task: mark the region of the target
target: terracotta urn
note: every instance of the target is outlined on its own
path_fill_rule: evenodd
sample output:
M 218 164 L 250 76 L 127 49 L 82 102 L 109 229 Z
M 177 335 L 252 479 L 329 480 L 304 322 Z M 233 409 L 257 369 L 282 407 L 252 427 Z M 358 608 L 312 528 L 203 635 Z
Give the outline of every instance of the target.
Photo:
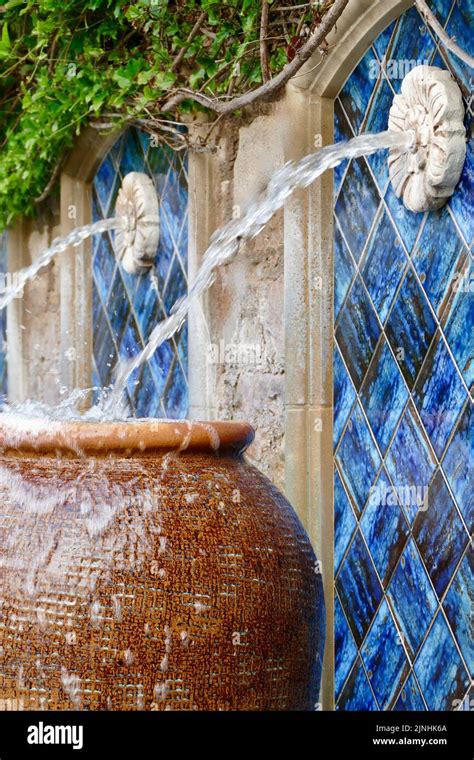
M 0 709 L 30 710 L 313 710 L 319 698 L 325 620 L 322 584 L 316 559 L 302 526 L 288 502 L 257 469 L 244 460 L 243 453 L 253 438 L 253 429 L 243 422 L 180 423 L 145 420 L 129 423 L 14 421 L 2 414 L 0 429 Z

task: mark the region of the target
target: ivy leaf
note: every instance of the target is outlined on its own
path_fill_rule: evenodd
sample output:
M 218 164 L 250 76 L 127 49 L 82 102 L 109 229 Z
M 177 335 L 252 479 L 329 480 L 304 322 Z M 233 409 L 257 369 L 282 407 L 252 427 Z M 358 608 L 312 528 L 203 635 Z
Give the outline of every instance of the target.
M 242 14 L 245 14 L 255 5 L 254 0 L 243 0 L 242 9 Z
M 137 78 L 137 82 L 139 85 L 143 85 L 147 84 L 150 80 L 151 78 L 155 76 L 155 72 L 150 68 L 149 70 L 140 72 Z
M 125 89 L 129 88 L 131 84 L 131 80 L 126 74 L 122 74 L 123 70 L 118 70 L 114 72 L 113 77 L 114 81 L 116 81 L 120 88 Z
M 254 29 L 254 26 L 256 18 L 256 13 L 252 13 L 247 15 L 242 19 L 242 27 L 245 33 L 248 34 Z
M 7 23 L 2 24 L 2 30 L 0 44 L 0 57 L 3 58 L 8 57 L 11 47 L 11 43 Z
M 132 85 L 137 78 L 142 65 L 142 61 L 135 59 L 130 59 L 125 67 L 121 67 L 115 71 L 113 77 L 114 79 L 122 89 L 127 89 Z
M 3 46 L 7 48 L 11 48 L 11 42 L 7 23 L 2 24 L 2 30 L 1 41 Z
M 163 90 L 167 90 L 171 88 L 174 84 L 176 80 L 176 75 L 171 72 L 157 72 L 154 76 L 154 83 L 155 87 Z
M 9 0 L 6 4 L 5 2 L 4 8 L 5 10 L 9 10 L 19 6 L 25 4 L 25 0 Z
M 206 74 L 206 73 L 205 69 L 201 68 L 197 71 L 192 73 L 189 77 L 189 82 L 192 88 L 196 88 L 204 78 Z

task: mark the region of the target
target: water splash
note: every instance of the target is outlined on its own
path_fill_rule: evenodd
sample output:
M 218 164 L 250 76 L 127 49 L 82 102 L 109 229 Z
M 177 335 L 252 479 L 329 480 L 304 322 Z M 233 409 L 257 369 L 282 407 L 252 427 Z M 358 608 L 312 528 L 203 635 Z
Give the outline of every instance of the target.
M 386 131 L 376 134 L 364 134 L 350 140 L 325 147 L 296 162 L 289 162 L 272 176 L 262 197 L 254 201 L 242 218 L 230 221 L 213 235 L 195 279 L 187 295 L 175 304 L 169 317 L 158 324 L 154 329 L 145 348 L 133 358 L 119 367 L 114 386 L 106 399 L 98 402 L 105 419 L 115 418 L 123 406 L 123 397 L 130 377 L 152 356 L 162 343 L 171 338 L 182 325 L 186 318 L 190 302 L 203 294 L 213 281 L 216 269 L 232 260 L 236 255 L 242 242 L 256 237 L 275 213 L 282 208 L 288 197 L 298 188 L 306 188 L 327 170 L 338 166 L 342 161 L 368 155 L 383 149 L 394 148 L 402 152 L 408 150 L 413 142 L 413 132 L 399 133 Z
M 0 403 L 0 411 L 2 415 L 2 421 L 14 431 L 16 419 L 18 428 L 22 429 L 24 425 L 30 423 L 38 427 L 38 431 L 42 430 L 48 422 L 60 421 L 64 422 L 69 421 L 96 422 L 104 421 L 104 415 L 102 408 L 106 403 L 113 387 L 109 386 L 103 388 L 94 386 L 89 388 L 81 389 L 75 389 L 70 392 L 63 392 L 63 399 L 55 405 L 51 405 L 33 398 L 23 402 L 8 402 L 3 399 Z M 108 416 L 107 421 L 125 422 L 131 420 L 131 411 L 125 400 L 122 404 L 116 406 L 114 417 Z M 96 405 L 85 409 L 88 400 L 95 391 L 98 395 L 98 401 Z
M 59 589 L 66 575 L 74 593 L 82 598 L 89 598 L 98 580 L 106 581 L 112 572 L 140 571 L 157 545 L 170 552 L 166 536 L 162 535 L 161 516 L 163 493 L 160 484 L 150 478 L 146 470 L 126 459 L 120 462 L 90 458 L 84 462 L 84 471 L 78 476 L 67 459 L 60 460 L 52 470 L 48 462 L 29 463 L 26 468 L 14 459 L 5 461 L 0 468 L 0 492 L 4 501 L 5 520 L 9 527 L 3 531 L 0 552 L 0 570 L 3 586 L 16 595 L 20 592 L 31 600 L 40 600 L 42 593 L 52 585 Z M 91 599 L 90 618 L 93 625 L 100 625 L 103 615 L 96 599 Z M 111 597 L 109 611 L 117 620 L 121 614 L 120 601 Z M 94 556 L 94 562 L 74 571 L 79 556 Z M 119 532 L 116 528 L 118 520 L 123 526 Z M 117 479 L 117 471 L 124 480 Z M 75 519 L 68 519 L 74 513 Z

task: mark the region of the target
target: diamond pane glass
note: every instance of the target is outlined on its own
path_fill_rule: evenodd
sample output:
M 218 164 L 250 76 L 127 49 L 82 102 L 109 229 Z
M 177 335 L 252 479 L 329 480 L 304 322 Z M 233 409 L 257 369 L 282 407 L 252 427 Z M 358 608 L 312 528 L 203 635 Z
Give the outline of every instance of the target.
M 474 306 L 472 296 L 474 139 L 470 139 L 466 163 L 457 190 L 444 209 L 427 214 L 413 214 L 397 199 L 389 183 L 386 155 L 381 153 L 340 166 L 335 176 L 334 303 L 335 691 L 337 710 L 454 710 L 464 703 L 473 678 L 474 656 L 472 642 L 472 561 L 469 538 L 474 516 L 472 476 L 473 437 L 472 418 Z M 472 107 L 469 97 L 473 75 L 460 60 L 443 50 L 415 8 L 409 9 L 379 34 L 340 91 L 335 104 L 335 139 L 386 129 L 389 109 L 409 65 L 436 65 L 456 75 L 472 118 Z M 454 0 L 433 0 L 429 3 L 441 24 L 473 55 L 473 3 Z
M 158 197 L 160 213 L 160 237 L 154 268 L 156 276 L 154 283 L 148 274 L 128 275 L 115 260 L 113 234 L 105 233 L 93 239 L 93 267 L 94 385 L 104 387 L 112 384 L 118 361 L 131 358 L 144 348 L 154 326 L 168 316 L 175 302 L 187 293 L 188 194 L 187 158 L 185 153 L 175 152 L 163 145 L 156 146 L 149 136 L 131 127 L 120 137 L 104 159 L 96 174 L 93 184 L 93 221 L 113 216 L 117 195 L 124 176 L 131 171 L 144 172 L 153 179 Z M 139 375 L 132 378 L 128 386 L 128 402 L 133 415 L 139 417 L 186 418 L 188 405 L 187 356 L 187 328 L 186 323 L 175 336 L 160 347 L 142 369 Z

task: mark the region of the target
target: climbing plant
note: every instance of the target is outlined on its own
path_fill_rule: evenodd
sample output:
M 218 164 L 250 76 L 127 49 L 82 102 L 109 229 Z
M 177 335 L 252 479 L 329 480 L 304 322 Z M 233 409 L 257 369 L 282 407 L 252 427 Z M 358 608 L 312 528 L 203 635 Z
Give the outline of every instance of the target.
M 298 0 L 174 0 L 136 0 L 10 0 L 0 7 L 0 229 L 10 225 L 19 214 L 31 215 L 54 186 L 63 159 L 79 131 L 89 124 L 99 130 L 118 129 L 126 123 L 135 123 L 179 148 L 185 139 L 176 125 L 186 112 L 205 108 L 218 119 L 278 90 L 318 46 L 324 53 L 324 38 L 349 0 L 326 0 L 322 2 L 302 2 Z

